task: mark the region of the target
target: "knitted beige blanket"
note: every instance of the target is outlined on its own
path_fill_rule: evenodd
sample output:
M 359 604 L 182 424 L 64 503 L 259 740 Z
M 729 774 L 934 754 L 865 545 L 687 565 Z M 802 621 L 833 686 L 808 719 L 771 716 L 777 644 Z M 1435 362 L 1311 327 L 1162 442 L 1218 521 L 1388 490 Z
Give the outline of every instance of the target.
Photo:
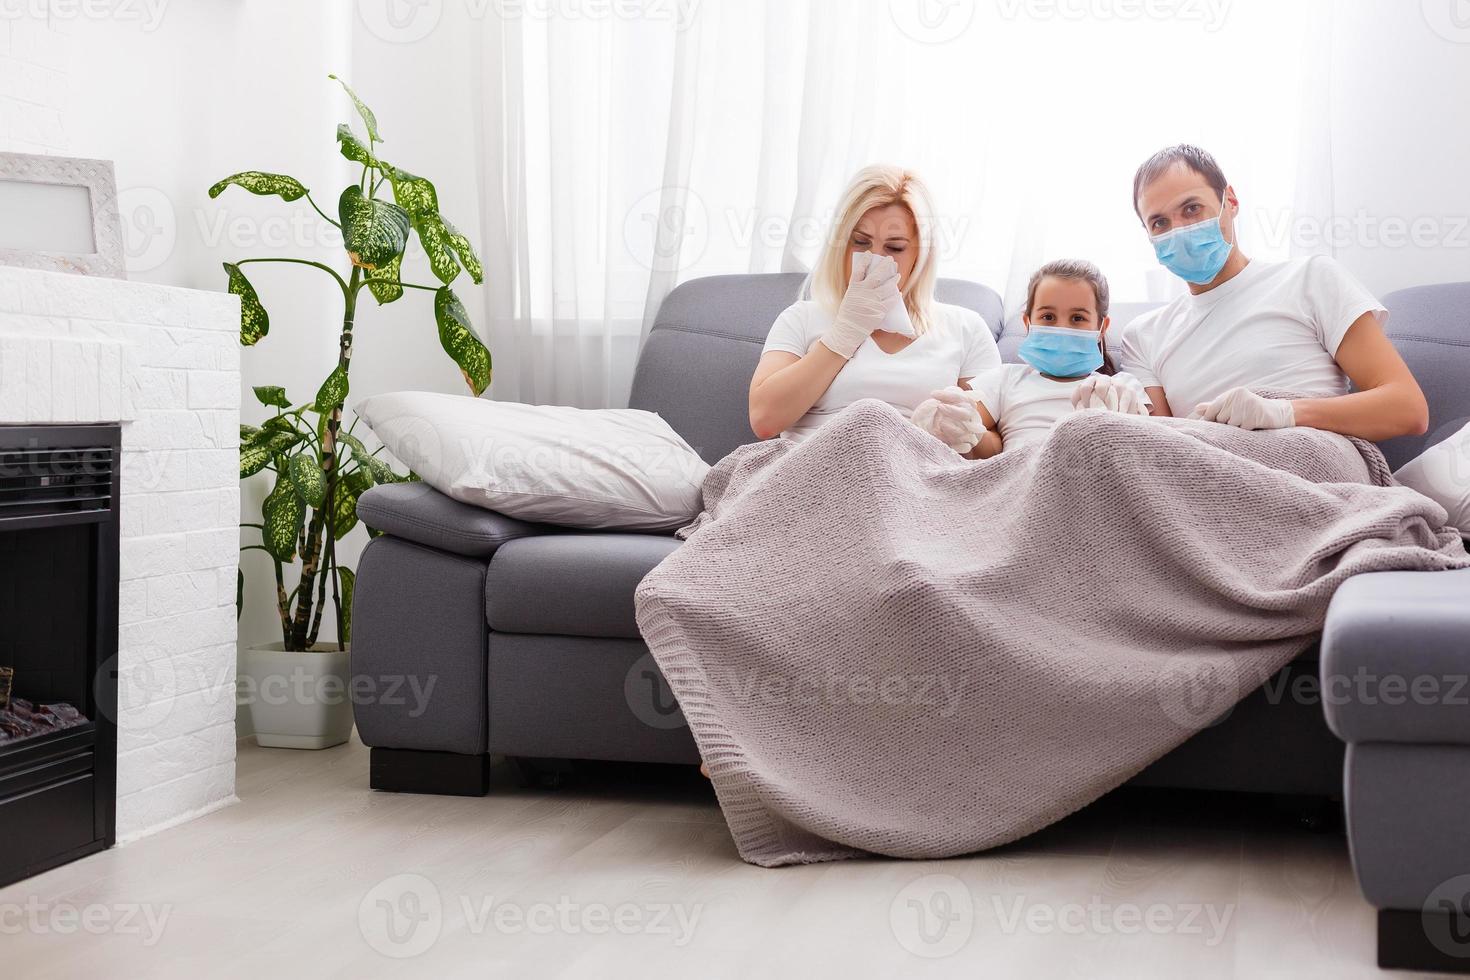
M 635 593 L 638 625 L 696 737 L 741 857 L 764 866 L 832 860 L 867 852 L 905 858 L 941 858 L 1001 845 L 1033 832 L 1098 799 L 1222 714 L 1315 640 L 1334 589 L 1350 575 L 1386 569 L 1445 569 L 1470 563 L 1439 505 L 1393 482 L 1380 453 L 1370 444 L 1304 428 L 1254 434 L 1224 425 L 1084 411 L 1061 421 L 1046 444 L 984 461 L 966 461 L 876 399 L 851 405 L 802 443 L 774 440 L 742 446 L 712 468 L 704 484 L 706 512 L 677 534 L 689 540 L 644 578 Z

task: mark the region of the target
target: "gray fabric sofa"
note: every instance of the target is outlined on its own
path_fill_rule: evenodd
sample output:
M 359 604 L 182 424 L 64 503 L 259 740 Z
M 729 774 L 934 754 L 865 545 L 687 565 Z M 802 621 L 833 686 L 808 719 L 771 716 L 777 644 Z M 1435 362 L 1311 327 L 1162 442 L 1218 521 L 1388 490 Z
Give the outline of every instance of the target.
M 527 523 L 450 500 L 420 483 L 373 488 L 360 500 L 359 516 L 381 532 L 361 557 L 354 603 L 354 710 L 360 737 L 372 748 L 370 785 L 387 790 L 474 794 L 487 793 L 489 754 L 534 759 L 589 759 L 694 764 L 697 749 L 636 628 L 632 597 L 638 580 L 681 543 L 670 534 L 584 532 Z M 1436 873 L 1470 869 L 1470 838 L 1451 817 L 1470 796 L 1470 711 L 1430 713 L 1329 706 L 1325 723 L 1318 676 L 1408 655 L 1427 670 L 1451 671 L 1470 658 L 1470 573 L 1436 576 L 1366 576 L 1342 590 L 1333 606 L 1321 666 L 1314 648 L 1277 678 L 1137 777 L 1137 784 L 1342 798 L 1345 742 L 1349 743 L 1348 802 L 1354 852 L 1370 899 L 1385 909 L 1411 909 Z M 769 325 L 799 290 L 800 275 L 741 275 L 692 280 L 669 294 L 640 353 L 629 405 L 658 412 L 710 463 L 754 437 L 748 426 L 747 387 Z M 1470 411 L 1470 285 L 1407 290 L 1388 297 L 1391 336 L 1422 382 L 1432 405 L 1431 435 L 1384 444 L 1395 466 L 1463 424 Z M 999 296 L 978 284 L 946 279 L 939 298 L 977 310 L 1000 335 L 1003 357 L 1014 361 L 1021 328 L 1003 317 Z M 1399 871 L 1406 832 L 1434 841 L 1419 871 Z M 1408 781 L 1417 787 L 1414 808 L 1399 807 Z M 1116 326 L 1148 307 L 1117 309 Z
M 1348 836 L 1356 875 L 1366 899 L 1379 910 L 1378 958 L 1384 968 L 1470 972 L 1470 800 L 1470 570 L 1440 573 L 1379 573 L 1353 577 L 1334 595 L 1321 643 L 1322 697 L 1327 725 L 1346 744 L 1345 791 Z M 1382 446 L 1395 467 L 1470 423 L 1470 283 L 1410 288 L 1387 297 L 1391 336 L 1424 387 L 1432 408 L 1428 435 L 1394 440 Z

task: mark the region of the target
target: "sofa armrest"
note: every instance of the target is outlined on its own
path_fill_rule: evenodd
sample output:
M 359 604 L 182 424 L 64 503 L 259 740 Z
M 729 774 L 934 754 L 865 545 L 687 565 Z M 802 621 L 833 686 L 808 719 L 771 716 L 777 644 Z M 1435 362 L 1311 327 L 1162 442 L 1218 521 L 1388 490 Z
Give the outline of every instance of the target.
M 1344 742 L 1430 743 L 1470 745 L 1470 572 L 1470 568 L 1450 571 L 1370 573 L 1354 576 L 1338 588 L 1328 610 L 1321 646 L 1322 694 L 1327 723 Z
M 507 540 L 549 532 L 545 526 L 521 521 L 493 511 L 453 500 L 421 482 L 378 485 L 361 495 L 357 507 L 358 516 L 367 525 L 392 536 L 455 554 L 477 558 L 488 558 Z

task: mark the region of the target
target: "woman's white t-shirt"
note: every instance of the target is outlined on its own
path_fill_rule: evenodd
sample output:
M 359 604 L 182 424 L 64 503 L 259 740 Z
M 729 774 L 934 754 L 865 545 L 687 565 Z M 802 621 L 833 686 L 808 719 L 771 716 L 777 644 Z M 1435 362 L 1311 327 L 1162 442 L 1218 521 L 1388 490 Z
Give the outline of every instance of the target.
M 869 336 L 807 413 L 781 435 L 796 442 L 807 437 L 825 420 L 861 398 L 876 398 L 887 402 L 907 417 L 933 390 L 955 384 L 959 378 L 973 377 L 1002 363 L 992 332 L 981 316 L 973 310 L 948 304 L 934 304 L 930 328 L 897 353 L 887 354 Z M 781 350 L 803 357 L 830 325 L 834 315 L 815 301 L 802 300 L 785 309 L 772 326 L 761 353 Z
M 1387 322 L 1387 312 L 1373 295 L 1336 262 L 1324 255 L 1278 263 L 1252 261 L 1232 279 L 1204 293 L 1184 296 L 1131 322 L 1123 330 L 1121 368 L 1149 387 L 1162 386 L 1173 414 L 1182 418 L 1197 406 L 1239 385 L 1328 398 L 1347 393 L 1349 381 L 1334 359 L 1346 331 L 1365 313 L 1373 312 L 1381 325 Z
M 989 412 L 1001 437 L 1004 452 L 1045 441 L 1056 422 L 1073 411 L 1071 400 L 1074 389 L 1086 376 L 1063 380 L 1052 380 L 1027 363 L 1008 363 L 977 376 L 970 383 L 972 396 Z

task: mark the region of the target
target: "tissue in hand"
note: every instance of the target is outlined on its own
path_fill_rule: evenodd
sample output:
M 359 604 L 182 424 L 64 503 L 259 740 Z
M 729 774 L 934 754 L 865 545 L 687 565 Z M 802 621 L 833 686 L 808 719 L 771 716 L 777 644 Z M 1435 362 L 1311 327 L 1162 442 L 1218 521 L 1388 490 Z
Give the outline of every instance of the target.
M 912 338 L 917 335 L 904 301 L 900 299 L 888 312 L 878 329 Z M 868 251 L 856 251 L 852 257 L 852 277 L 857 278 L 866 269 L 884 263 L 894 264 L 894 260 L 890 256 L 882 255 Z

